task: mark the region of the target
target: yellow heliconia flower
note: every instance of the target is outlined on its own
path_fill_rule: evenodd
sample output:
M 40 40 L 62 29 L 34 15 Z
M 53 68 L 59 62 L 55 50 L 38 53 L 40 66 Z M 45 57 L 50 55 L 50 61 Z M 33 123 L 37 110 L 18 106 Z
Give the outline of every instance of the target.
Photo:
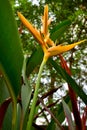
M 48 19 L 48 6 L 47 4 L 44 8 L 44 15 L 43 15 L 41 20 L 42 22 L 41 30 L 40 31 L 31 24 L 19 11 L 18 14 L 18 15 L 23 24 L 25 25 L 32 34 L 37 41 L 41 45 L 45 55 L 47 58 L 48 59 L 49 57 L 57 55 L 65 52 L 70 50 L 76 46 L 77 45 L 81 43 L 86 41 L 87 40 L 83 40 L 69 45 L 58 45 L 56 46 L 54 42 L 50 39 L 50 34 L 48 30 L 48 26 L 50 25 L 51 21 L 51 19 Z

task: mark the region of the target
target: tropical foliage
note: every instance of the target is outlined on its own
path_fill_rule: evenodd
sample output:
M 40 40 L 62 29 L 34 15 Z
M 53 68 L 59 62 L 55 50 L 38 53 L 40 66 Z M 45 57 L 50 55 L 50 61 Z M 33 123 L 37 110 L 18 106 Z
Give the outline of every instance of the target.
M 86 49 L 87 37 L 87 3 L 83 0 L 80 1 L 76 0 L 75 1 L 69 0 L 49 0 L 39 0 L 35 3 L 32 1 L 16 0 L 12 1 L 6 0 L 5 3 L 1 0 L 0 3 L 0 129 L 3 130 L 37 130 L 35 129 L 42 130 L 65 130 L 67 126 L 71 130 L 86 130 L 87 108 L 87 89 L 86 91 L 87 77 L 86 79 L 87 73 L 86 71 L 87 63 L 86 57 L 87 53 L 87 47 Z M 79 46 L 75 46 L 79 44 Z

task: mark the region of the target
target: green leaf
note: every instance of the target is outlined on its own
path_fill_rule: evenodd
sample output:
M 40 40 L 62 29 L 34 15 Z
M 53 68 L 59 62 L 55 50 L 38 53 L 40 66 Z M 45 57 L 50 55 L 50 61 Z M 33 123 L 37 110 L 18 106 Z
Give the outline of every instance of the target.
M 56 108 L 54 110 L 54 114 L 57 119 L 60 123 L 61 124 L 62 124 L 65 118 L 65 115 L 64 114 L 62 102 L 59 103 L 61 104 L 57 104 Z M 71 108 L 70 98 L 69 95 L 65 95 L 67 96 L 64 98 L 64 100 L 69 106 Z M 52 119 L 47 128 L 48 128 L 48 129 L 49 130 L 50 127 L 51 129 L 51 125 L 53 125 L 53 128 L 55 124 L 55 121 Z M 55 130 L 55 127 L 54 129 L 54 130 Z M 52 129 L 52 130 L 53 130 L 53 129 Z
M 67 28 L 71 23 L 71 21 L 70 20 L 66 20 L 60 23 L 56 26 L 55 26 L 51 32 L 51 39 L 54 41 L 62 36 L 63 34 L 67 29 Z
M 5 117 L 3 123 L 3 125 L 2 130 L 12 130 L 11 124 L 12 122 L 12 103 L 10 103 L 6 112 Z
M 17 96 L 19 92 L 21 84 L 21 73 L 23 60 L 23 56 L 21 47 L 20 40 L 18 34 L 18 32 L 14 16 L 12 10 L 11 6 L 8 0 L 4 1 L 6 2 L 4 4 L 3 0 L 0 0 L 0 68 L 2 72 L 9 87 L 8 89 L 9 89 L 11 95 L 12 92 Z
M 47 130 L 55 130 L 56 128 L 56 126 L 54 120 L 52 120 L 51 123 L 50 122 L 47 128 Z
M 68 106 L 64 100 L 62 100 L 62 102 L 65 114 L 68 122 L 69 128 L 70 130 L 74 130 L 73 121 L 72 122 L 71 112 Z
M 8 107 L 11 101 L 11 98 L 10 98 L 6 100 L 0 105 L 0 129 L 2 129 L 2 126 L 4 118 L 5 115 Z
M 57 105 L 56 110 L 57 108 L 57 111 L 55 115 L 57 119 L 58 119 L 60 123 L 64 123 L 63 122 L 65 118 L 64 111 L 63 110 L 62 101 L 61 103 Z M 65 95 L 67 96 L 64 98 L 64 100 L 70 107 L 71 108 L 70 98 L 69 95 Z
M 22 85 L 21 92 L 22 101 L 23 111 L 24 120 L 23 123 L 23 129 L 26 129 L 27 122 L 28 116 L 28 112 L 30 100 L 31 95 L 32 91 L 32 89 L 30 85 L 29 84 L 28 80 L 26 76 L 26 58 L 24 58 L 23 68 L 22 73 L 24 84 Z
M 30 57 L 27 58 L 27 63 L 25 64 L 24 62 L 24 67 L 23 67 L 25 71 L 23 71 L 23 75 L 25 75 L 23 77 L 25 85 L 22 86 L 22 92 L 21 90 L 22 98 L 24 113 L 24 117 L 23 130 L 27 129 L 26 128 L 26 124 L 28 119 L 28 115 L 29 115 L 27 107 L 28 107 L 30 99 L 31 93 L 31 87 L 28 83 L 27 77 L 29 77 L 29 76 L 37 66 L 41 63 L 43 56 L 43 52 L 41 47 L 37 47 L 39 48 L 35 50 Z M 26 75 L 25 73 L 26 70 Z
M 66 80 L 66 81 L 72 88 L 83 101 L 87 106 L 87 96 L 83 90 L 82 90 L 81 86 L 78 86 L 74 79 L 71 78 L 64 69 L 60 68 L 62 67 L 60 66 L 54 61 L 50 58 L 49 61 L 51 64 L 55 69 L 58 73 L 59 74 L 63 77 L 62 78 Z
M 38 47 L 38 49 L 33 52 L 30 58 L 29 57 L 27 63 L 26 67 L 27 65 L 26 72 L 27 78 L 31 72 L 37 67 L 37 65 L 41 63 L 43 56 L 43 52 L 41 48 L 42 47 Z
M 6 98 L 8 98 L 10 96 L 5 82 L 3 77 L 0 77 L 0 105 L 4 102 Z

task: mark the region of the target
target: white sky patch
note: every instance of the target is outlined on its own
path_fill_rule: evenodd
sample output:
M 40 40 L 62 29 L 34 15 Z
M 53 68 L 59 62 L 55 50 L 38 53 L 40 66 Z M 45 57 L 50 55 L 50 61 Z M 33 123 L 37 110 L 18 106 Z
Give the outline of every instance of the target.
M 33 5 L 35 5 L 39 6 L 39 0 L 28 0 L 31 1 Z
M 39 117 L 36 121 L 37 126 L 38 124 L 41 125 L 47 125 L 46 119 L 42 117 Z M 47 113 L 47 120 L 48 118 L 49 122 L 51 117 L 48 112 L 44 112 Z

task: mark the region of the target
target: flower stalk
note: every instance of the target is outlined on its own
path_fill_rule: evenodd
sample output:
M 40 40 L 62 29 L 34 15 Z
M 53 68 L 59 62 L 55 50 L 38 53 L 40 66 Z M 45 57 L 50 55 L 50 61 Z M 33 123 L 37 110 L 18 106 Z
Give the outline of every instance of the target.
M 47 58 L 46 59 L 44 55 L 44 57 L 40 67 L 37 79 L 35 90 L 33 98 L 33 100 L 30 112 L 29 117 L 27 124 L 27 129 L 25 130 L 31 130 L 33 120 L 34 116 L 35 108 L 37 100 L 39 87 L 40 85 L 40 81 L 42 72 L 45 64 L 46 64 Z

